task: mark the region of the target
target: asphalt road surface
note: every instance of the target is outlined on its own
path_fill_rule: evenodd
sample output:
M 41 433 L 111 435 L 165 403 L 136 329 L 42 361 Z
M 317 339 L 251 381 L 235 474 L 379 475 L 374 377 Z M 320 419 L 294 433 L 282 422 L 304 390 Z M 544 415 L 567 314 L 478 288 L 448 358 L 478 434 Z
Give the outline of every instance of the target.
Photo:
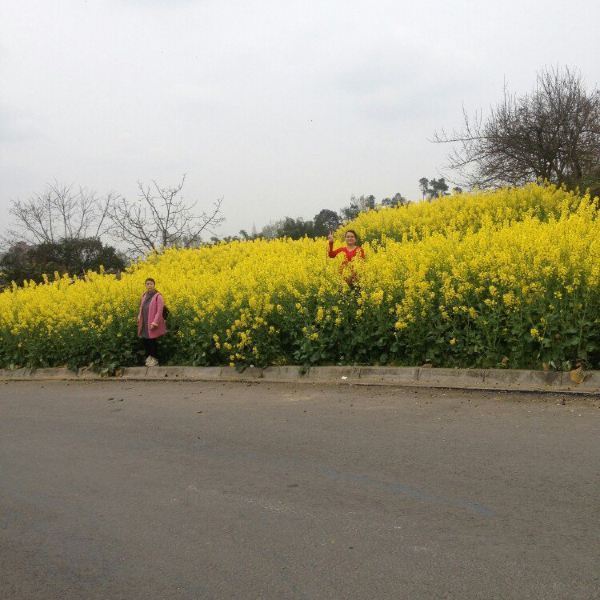
M 561 396 L 325 385 L 190 383 L 13 383 L 0 383 L 0 599 L 16 599 L 288 599 L 593 599 L 600 598 L 600 399 Z

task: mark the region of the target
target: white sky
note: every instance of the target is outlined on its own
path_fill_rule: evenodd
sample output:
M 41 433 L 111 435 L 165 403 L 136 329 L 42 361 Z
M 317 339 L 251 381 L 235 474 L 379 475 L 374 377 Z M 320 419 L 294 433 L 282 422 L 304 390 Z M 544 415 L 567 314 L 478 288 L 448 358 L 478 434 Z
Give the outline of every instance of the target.
M 436 129 L 460 127 L 463 103 L 470 113 L 500 100 L 505 79 L 513 92 L 527 92 L 534 86 L 536 72 L 545 66 L 566 65 L 578 68 L 590 89 L 600 83 L 600 57 L 593 24 L 600 23 L 600 3 L 595 0 L 487 0 L 471 1 L 305 0 L 0 0 L 0 231 L 5 223 L 10 199 L 25 199 L 53 180 L 82 185 L 102 193 L 113 190 L 132 198 L 138 180 L 156 179 L 163 185 L 174 184 L 187 172 L 185 196 L 207 206 L 221 196 L 227 222 L 218 231 L 224 236 L 286 216 L 311 218 L 322 208 L 340 209 L 353 194 L 374 194 L 378 199 L 399 192 L 412 199 L 419 197 L 418 178 L 440 176 L 448 149 L 427 142 Z

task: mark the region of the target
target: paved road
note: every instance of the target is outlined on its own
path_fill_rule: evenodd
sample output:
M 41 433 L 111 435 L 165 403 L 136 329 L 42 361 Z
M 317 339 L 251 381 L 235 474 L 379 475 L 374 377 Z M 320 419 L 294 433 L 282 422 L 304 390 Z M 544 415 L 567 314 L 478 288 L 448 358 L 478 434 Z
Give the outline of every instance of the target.
M 563 397 L 381 388 L 262 384 L 178 383 L 15 383 L 0 383 L 0 599 L 13 599 L 290 599 L 567 599 L 600 599 L 600 400 Z

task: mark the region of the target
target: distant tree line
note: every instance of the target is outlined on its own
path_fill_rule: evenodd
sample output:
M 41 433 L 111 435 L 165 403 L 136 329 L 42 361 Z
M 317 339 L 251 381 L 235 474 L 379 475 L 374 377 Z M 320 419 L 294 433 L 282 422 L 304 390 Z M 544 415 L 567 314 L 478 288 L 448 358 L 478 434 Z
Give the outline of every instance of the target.
M 266 225 L 259 231 L 249 233 L 245 230 L 241 230 L 238 235 L 221 238 L 214 237 L 211 241 L 217 243 L 222 241 L 245 240 L 261 238 L 271 239 L 284 237 L 294 239 L 323 237 L 356 218 L 361 213 L 366 211 L 407 206 L 412 203 L 399 192 L 391 196 L 385 197 L 378 201 L 376 197 L 372 194 L 356 196 L 351 196 L 349 204 L 341 208 L 339 212 L 329 209 L 323 209 L 311 219 L 286 217 Z M 439 197 L 462 192 L 462 188 L 456 186 L 450 191 L 450 187 L 443 177 L 430 179 L 422 177 L 419 182 L 423 200 L 432 200 Z
M 77 276 L 84 276 L 88 270 L 97 270 L 101 267 L 107 272 L 119 272 L 125 268 L 127 263 L 126 257 L 121 253 L 117 252 L 113 246 L 104 245 L 98 238 L 68 238 L 52 242 L 42 242 L 38 244 L 32 244 L 22 241 L 13 244 L 0 260 L 0 288 L 8 285 L 11 281 L 20 282 L 31 280 L 38 282 L 42 281 L 45 274 L 52 276 L 55 272 L 61 275 L 67 273 Z
M 397 193 L 392 196 L 383 198 L 378 202 L 374 195 L 351 196 L 350 203 L 337 212 L 331 209 L 323 209 L 311 219 L 306 220 L 301 217 L 286 217 L 266 225 L 259 232 L 255 231 L 249 234 L 246 230 L 241 230 L 237 236 L 230 236 L 223 238 L 212 237 L 212 242 L 255 239 L 259 238 L 272 239 L 284 237 L 294 239 L 306 237 L 314 238 L 327 236 L 328 233 L 336 230 L 344 224 L 354 219 L 362 212 L 378 209 L 405 206 L 411 203 L 402 194 Z

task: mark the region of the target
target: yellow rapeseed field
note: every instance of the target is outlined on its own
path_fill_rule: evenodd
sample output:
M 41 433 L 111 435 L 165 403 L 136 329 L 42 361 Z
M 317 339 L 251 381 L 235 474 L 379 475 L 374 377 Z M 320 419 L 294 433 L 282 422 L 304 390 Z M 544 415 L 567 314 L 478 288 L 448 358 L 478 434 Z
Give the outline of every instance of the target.
M 578 362 L 597 368 L 600 358 L 600 221 L 595 201 L 551 186 L 530 185 L 523 188 L 454 196 L 401 208 L 367 212 L 348 225 L 363 236 L 366 259 L 356 264 L 359 286 L 352 291 L 345 282 L 337 261 L 326 257 L 326 240 L 260 240 L 230 243 L 196 249 L 172 249 L 135 264 L 119 279 L 103 273 L 90 273 L 85 280 L 59 277 L 40 285 L 16 286 L 0 294 L 0 366 L 91 365 L 110 368 L 141 363 L 135 319 L 146 276 L 155 278 L 169 308 L 168 332 L 161 345 L 162 360 L 176 364 L 212 365 L 323 364 L 422 364 L 427 361 L 437 366 L 476 366 L 569 368 Z

